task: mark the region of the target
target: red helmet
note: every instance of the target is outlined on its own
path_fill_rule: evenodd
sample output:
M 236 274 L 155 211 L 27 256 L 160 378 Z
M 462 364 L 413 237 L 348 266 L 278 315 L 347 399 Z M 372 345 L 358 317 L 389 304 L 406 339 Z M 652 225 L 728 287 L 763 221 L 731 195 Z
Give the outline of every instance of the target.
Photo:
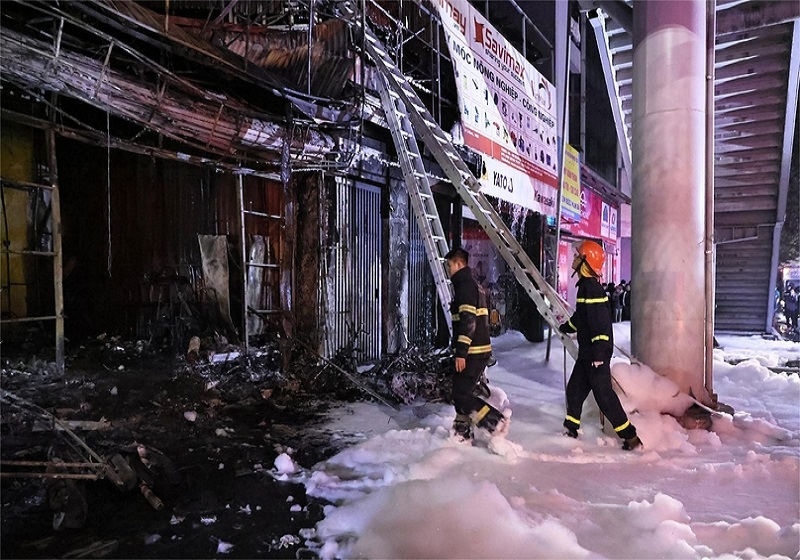
M 575 248 L 576 252 L 583 257 L 583 258 L 595 274 L 600 275 L 605 261 L 605 253 L 601 245 L 593 241 L 586 240 L 577 244 Z

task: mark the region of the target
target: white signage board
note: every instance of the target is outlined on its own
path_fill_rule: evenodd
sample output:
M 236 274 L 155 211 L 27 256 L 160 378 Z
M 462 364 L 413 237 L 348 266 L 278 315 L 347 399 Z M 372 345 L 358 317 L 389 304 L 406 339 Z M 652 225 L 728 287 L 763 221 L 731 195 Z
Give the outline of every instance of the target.
M 456 78 L 465 144 L 483 155 L 484 166 L 479 177 L 483 193 L 530 209 L 549 216 L 555 216 L 558 190 L 558 152 L 555 87 L 548 81 L 477 11 L 465 0 L 435 0 L 445 29 Z

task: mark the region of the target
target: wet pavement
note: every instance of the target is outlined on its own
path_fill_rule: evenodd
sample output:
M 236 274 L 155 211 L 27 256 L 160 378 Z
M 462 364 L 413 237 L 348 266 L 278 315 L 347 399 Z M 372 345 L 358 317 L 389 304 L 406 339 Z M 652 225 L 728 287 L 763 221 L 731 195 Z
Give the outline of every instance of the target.
M 137 487 L 121 491 L 108 479 L 69 482 L 67 501 L 73 509 L 58 503 L 55 487 L 64 482 L 4 475 L 2 479 L 0 552 L 3 558 L 316 558 L 306 543 L 323 514 L 324 502 L 306 497 L 304 486 L 276 480 L 275 460 L 281 453 L 288 453 L 296 464 L 307 468 L 339 451 L 348 438 L 335 438 L 335 446 L 322 423 L 324 412 L 335 403 L 301 391 L 293 381 L 277 374 L 274 362 L 245 363 L 235 359 L 225 365 L 190 366 L 179 359 L 148 354 L 134 343 L 127 345 L 113 341 L 82 348 L 68 358 L 66 374 L 60 375 L 47 360 L 3 358 L 2 389 L 76 426 L 83 422 L 101 422 L 89 430 L 74 427 L 72 431 L 105 460 L 117 454 L 144 471 L 143 477 L 164 507 L 157 511 Z M 2 460 L 47 461 L 57 457 L 65 461 L 81 461 L 80 445 L 46 421 L 46 417 L 5 398 L 2 404 Z M 69 515 L 77 516 L 79 528 L 68 528 Z M 66 509 L 68 517 L 56 517 Z

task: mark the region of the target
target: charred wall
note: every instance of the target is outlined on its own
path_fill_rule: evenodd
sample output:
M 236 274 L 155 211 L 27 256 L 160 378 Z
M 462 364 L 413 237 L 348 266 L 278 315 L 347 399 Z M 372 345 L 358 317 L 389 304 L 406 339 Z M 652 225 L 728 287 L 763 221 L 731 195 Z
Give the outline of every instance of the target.
M 217 175 L 202 167 L 188 166 L 114 150 L 110 151 L 70 141 L 61 141 L 57 143 L 63 227 L 64 264 L 70 274 L 64 276 L 66 328 L 73 336 L 111 332 L 145 337 L 149 325 L 172 312 L 178 292 L 188 288 L 195 294 L 202 284 L 197 234 L 235 234 L 237 222 L 233 185 L 225 186 Z
M 242 319 L 241 229 L 237 196 L 237 178 L 231 174 L 215 172 L 207 167 L 187 165 L 63 140 L 58 145 L 64 247 L 66 328 L 72 337 L 112 332 L 146 338 L 163 336 L 182 344 L 181 338 L 213 330 L 235 341 L 237 333 L 213 314 L 214 298 L 204 286 L 198 235 L 214 235 L 227 237 L 232 323 L 239 326 Z M 272 216 L 268 219 L 244 221 L 248 239 L 258 236 L 268 240 L 271 258 L 280 263 L 283 258 L 283 229 L 284 195 L 280 183 L 257 177 L 244 177 L 244 208 Z M 275 296 L 269 300 L 280 306 L 278 274 L 262 277 L 263 290 Z
M 384 346 L 388 352 L 393 353 L 405 348 L 409 339 L 408 319 L 409 315 L 409 259 L 410 255 L 409 230 L 412 218 L 407 188 L 402 179 L 396 177 L 390 180 L 383 215 L 385 245 L 383 250 L 387 261 L 386 280 L 384 284 L 384 338 Z

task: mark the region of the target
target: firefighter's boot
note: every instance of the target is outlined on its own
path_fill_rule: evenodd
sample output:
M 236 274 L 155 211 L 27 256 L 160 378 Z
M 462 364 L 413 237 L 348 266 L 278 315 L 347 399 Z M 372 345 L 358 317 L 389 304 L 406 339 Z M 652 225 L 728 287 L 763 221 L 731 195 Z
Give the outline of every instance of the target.
M 485 404 L 482 408 L 471 415 L 473 421 L 477 427 L 483 429 L 492 437 L 503 436 L 507 434 L 510 424 L 511 409 L 507 409 L 502 413 L 493 407 Z
M 473 427 L 472 422 L 469 416 L 462 414 L 457 414 L 452 426 L 452 438 L 459 443 L 471 444 L 473 439 Z
M 633 436 L 632 438 L 625 439 L 623 442 L 622 449 L 628 451 L 634 450 L 643 446 L 641 439 L 637 436 Z

